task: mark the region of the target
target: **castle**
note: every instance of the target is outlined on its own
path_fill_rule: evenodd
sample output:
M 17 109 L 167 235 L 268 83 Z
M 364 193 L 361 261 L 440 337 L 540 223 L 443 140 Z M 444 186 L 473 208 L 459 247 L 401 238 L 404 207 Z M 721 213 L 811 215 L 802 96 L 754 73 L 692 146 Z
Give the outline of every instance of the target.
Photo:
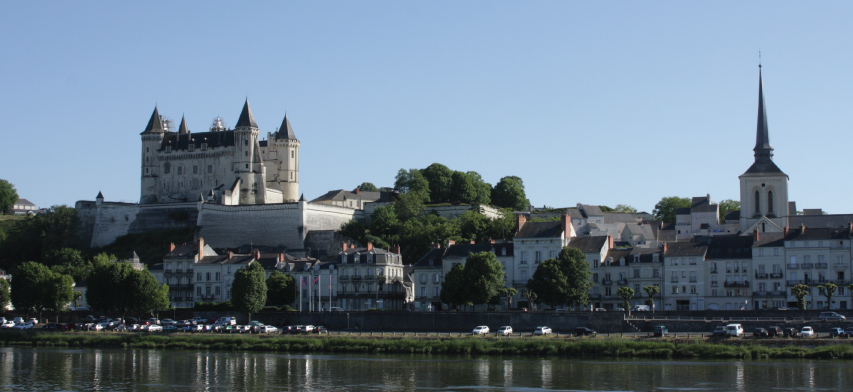
M 227 205 L 246 205 L 291 202 L 297 201 L 299 193 L 299 141 L 295 135 L 286 114 L 277 132 L 267 134 L 267 140 L 259 140 L 259 129 L 247 99 L 235 127 L 230 130 L 223 126 L 221 119 L 217 117 L 208 132 L 191 133 L 183 117 L 177 132 L 171 131 L 156 107 L 145 129 L 142 133 L 141 188 L 140 204 L 148 204 L 201 201 Z

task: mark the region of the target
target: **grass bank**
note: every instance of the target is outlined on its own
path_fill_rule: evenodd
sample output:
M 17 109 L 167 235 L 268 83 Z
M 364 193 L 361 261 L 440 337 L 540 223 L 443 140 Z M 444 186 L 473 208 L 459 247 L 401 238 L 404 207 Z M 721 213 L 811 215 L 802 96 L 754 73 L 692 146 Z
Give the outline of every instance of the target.
M 667 340 L 639 340 L 615 338 L 570 338 L 542 337 L 519 339 L 503 339 L 492 337 L 463 337 L 439 338 L 306 336 L 280 335 L 208 335 L 179 333 L 170 335 L 130 333 L 69 333 L 2 331 L 0 335 L 0 346 L 41 346 L 111 348 L 143 348 L 197 350 L 254 351 L 301 353 L 383 353 L 524 356 L 551 356 L 577 358 L 632 358 L 757 359 L 784 359 L 797 358 L 820 359 L 853 359 L 853 345 L 846 343 L 833 343 L 810 346 L 772 346 L 757 344 L 732 344 L 701 339 Z

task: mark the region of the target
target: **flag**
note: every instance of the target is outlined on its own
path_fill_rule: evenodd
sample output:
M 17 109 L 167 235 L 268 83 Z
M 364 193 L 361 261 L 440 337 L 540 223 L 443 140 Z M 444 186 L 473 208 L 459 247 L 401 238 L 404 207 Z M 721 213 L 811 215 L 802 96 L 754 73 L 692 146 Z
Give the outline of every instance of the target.
M 301 277 L 300 279 L 302 283 L 302 286 L 305 286 L 306 284 L 306 282 L 305 277 Z
M 319 275 L 317 278 L 316 276 L 313 283 L 314 285 L 318 284 L 319 279 Z

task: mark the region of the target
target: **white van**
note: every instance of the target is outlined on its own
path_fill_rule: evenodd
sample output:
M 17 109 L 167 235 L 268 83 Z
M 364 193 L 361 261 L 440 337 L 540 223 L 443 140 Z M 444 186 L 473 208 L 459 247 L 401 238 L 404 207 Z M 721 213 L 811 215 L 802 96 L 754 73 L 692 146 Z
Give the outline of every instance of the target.
M 635 305 L 632 309 L 632 311 L 650 311 L 650 309 L 649 305 Z
M 213 324 L 216 325 L 236 325 L 236 318 L 234 317 L 221 317 L 217 319 L 217 321 Z
M 744 330 L 741 324 L 728 324 L 726 327 L 726 331 L 727 335 L 735 337 L 739 337 L 744 335 Z

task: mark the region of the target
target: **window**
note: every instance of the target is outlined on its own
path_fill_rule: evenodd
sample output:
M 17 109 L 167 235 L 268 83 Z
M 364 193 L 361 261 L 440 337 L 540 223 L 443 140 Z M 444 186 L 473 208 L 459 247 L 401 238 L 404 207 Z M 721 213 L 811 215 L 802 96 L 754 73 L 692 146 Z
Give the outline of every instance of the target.
M 227 273 L 230 274 L 231 274 L 232 270 L 231 272 L 231 266 L 228 266 L 227 269 Z
M 197 287 L 197 295 L 200 296 L 202 295 L 202 291 L 201 287 Z
M 220 272 L 216 272 L 215 275 L 215 280 L 218 281 L 220 280 Z
M 675 266 L 678 265 L 678 260 L 677 258 L 673 258 L 671 264 L 671 265 Z
M 207 165 L 207 172 L 208 174 L 212 173 L 213 169 L 213 166 L 211 165 Z
M 193 174 L 198 174 L 198 166 L 194 165 L 193 168 Z
M 696 265 L 696 258 L 690 258 L 689 260 L 689 264 L 692 265 Z
M 755 212 L 757 215 L 760 211 L 760 196 L 758 191 L 756 191 L 754 195 L 754 200 Z
M 672 294 L 678 294 L 678 287 L 676 286 L 672 286 Z
M 426 297 L 426 287 L 421 287 L 420 290 L 420 296 L 422 297 Z
M 202 275 L 199 271 L 199 273 L 197 273 L 196 281 L 201 281 L 202 279 Z
M 690 292 L 691 294 L 695 294 L 697 293 L 696 290 L 696 286 L 690 286 Z
M 606 286 L 608 287 L 605 287 L 605 295 L 607 296 L 611 296 L 612 294 L 611 295 L 611 290 L 612 290 L 610 286 Z
M 217 296 L 220 295 L 221 288 L 220 286 L 216 286 L 215 289 L 215 293 Z
M 434 279 L 433 280 L 434 283 L 439 283 L 440 281 L 440 275 L 439 273 L 435 273 L 433 276 Z
M 177 174 L 180 175 L 184 174 L 183 173 L 182 166 L 178 166 L 177 170 Z
M 193 150 L 194 152 L 194 144 L 190 143 L 188 146 L 188 151 L 192 152 Z
M 208 271 L 206 274 L 206 280 L 209 281 L 211 280 L 211 275 Z
M 427 278 L 426 274 L 422 274 L 420 277 L 420 283 L 424 284 L 427 283 Z
M 438 287 L 434 287 L 433 290 L 433 297 L 434 297 L 438 298 L 440 294 L 439 292 L 439 288 Z
M 527 264 L 526 255 L 526 251 L 521 251 L 520 254 L 520 264 Z
M 295 151 L 291 150 L 291 158 L 294 158 L 295 156 Z
M 535 263 L 537 264 L 541 262 L 541 251 L 535 251 Z
M 248 157 L 248 151 L 244 151 L 244 156 Z
M 768 191 L 768 212 L 771 213 L 774 211 L 773 204 L 773 195 L 772 191 Z
M 638 269 L 634 269 L 633 272 L 633 277 L 636 278 L 640 278 L 640 270 Z

